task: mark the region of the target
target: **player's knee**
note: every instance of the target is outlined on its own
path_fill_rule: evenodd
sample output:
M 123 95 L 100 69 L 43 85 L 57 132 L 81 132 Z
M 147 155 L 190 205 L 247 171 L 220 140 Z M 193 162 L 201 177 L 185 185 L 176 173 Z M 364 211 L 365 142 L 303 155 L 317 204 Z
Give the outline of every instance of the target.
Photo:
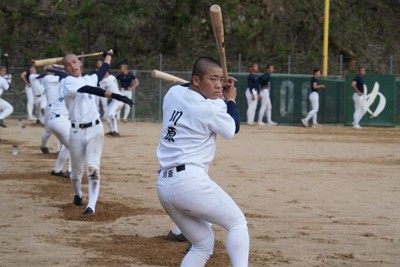
M 91 166 L 89 166 L 88 169 L 88 176 L 91 180 L 96 181 L 100 179 L 100 173 L 98 169 L 98 168 Z
M 197 254 L 203 258 L 207 260 L 210 258 L 214 251 L 214 244 L 215 242 L 214 235 L 211 231 L 211 233 L 207 238 L 200 242 L 196 243 L 192 243 L 192 247 L 191 250 L 192 252 Z

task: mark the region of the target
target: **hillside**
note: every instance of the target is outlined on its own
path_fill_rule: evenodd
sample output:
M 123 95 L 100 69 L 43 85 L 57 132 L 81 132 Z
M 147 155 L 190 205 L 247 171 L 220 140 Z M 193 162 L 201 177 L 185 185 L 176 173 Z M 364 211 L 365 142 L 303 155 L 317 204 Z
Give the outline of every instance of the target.
M 159 67 L 159 54 L 163 53 L 163 68 L 170 70 L 190 70 L 192 62 L 197 56 L 204 55 L 217 57 L 209 16 L 210 1 L 202 0 L 145 0 L 98 0 L 3 0 L 0 4 L 0 50 L 9 54 L 10 67 L 25 66 L 31 58 L 41 58 L 59 56 L 68 51 L 79 53 L 113 48 L 116 53 L 114 63 L 127 58 L 134 69 L 150 69 Z M 226 34 L 225 38 L 228 57 L 228 70 L 238 71 L 238 54 L 242 54 L 241 71 L 247 71 L 251 62 L 265 63 L 271 61 L 279 72 L 287 72 L 288 56 L 292 58 L 291 73 L 309 73 L 314 66 L 320 66 L 322 62 L 323 10 L 324 0 L 226 0 L 213 2 L 220 4 L 222 8 Z M 367 66 L 369 72 L 388 72 L 389 58 L 391 54 L 395 60 L 394 69 L 395 73 L 399 73 L 400 46 L 398 42 L 400 18 L 400 3 L 396 0 L 331 0 L 330 17 L 330 27 L 329 74 L 337 74 L 340 54 L 344 54 L 345 66 L 360 64 Z M 93 66 L 94 62 L 87 60 L 86 64 Z

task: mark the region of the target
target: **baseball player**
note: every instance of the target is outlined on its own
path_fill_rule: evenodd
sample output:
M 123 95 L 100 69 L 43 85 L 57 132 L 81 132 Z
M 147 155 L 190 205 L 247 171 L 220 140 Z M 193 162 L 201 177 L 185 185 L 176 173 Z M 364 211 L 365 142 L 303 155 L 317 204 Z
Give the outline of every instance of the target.
M 50 175 L 69 178 L 71 173 L 71 165 L 69 149 L 69 140 L 71 124 L 69 117 L 68 111 L 65 104 L 62 89 L 59 85 L 59 80 L 65 77 L 64 75 L 60 75 L 56 76 L 52 72 L 48 71 L 48 74 L 44 78 L 43 82 L 48 96 L 48 100 L 49 104 L 48 107 L 46 127 L 50 133 L 54 134 L 62 145 L 57 157 L 55 165 Z M 68 159 L 69 164 L 68 171 L 63 173 L 62 168 Z M 47 93 L 48 89 L 53 91 L 51 93 Z
M 108 105 L 107 98 L 96 96 L 95 97 L 97 107 L 99 110 L 100 112 L 100 105 L 101 105 L 103 113 L 103 117 L 104 116 L 108 107 Z M 96 68 L 95 72 L 102 66 L 103 62 L 102 60 L 98 60 L 97 62 L 96 60 Z
M 263 121 L 264 116 L 266 115 L 267 119 L 267 125 L 272 126 L 278 125 L 277 124 L 277 123 L 272 121 L 272 117 L 271 119 L 272 113 L 272 107 L 270 97 L 270 77 L 271 75 L 274 71 L 274 66 L 270 64 L 267 64 L 267 68 L 265 73 L 260 77 L 259 82 L 261 89 L 260 93 L 261 101 L 261 106 L 259 111 L 258 120 L 258 125 L 262 126 L 266 124 Z
M 256 111 L 258 101 L 259 89 L 259 77 L 257 73 L 259 69 L 257 64 L 253 64 L 251 70 L 250 74 L 248 76 L 248 87 L 245 93 L 248 105 L 247 114 L 247 124 L 250 125 L 255 125 L 254 119 Z
M 116 76 L 117 80 L 119 80 L 120 84 L 121 91 L 121 95 L 127 96 L 130 99 L 132 99 L 132 90 L 135 90 L 139 85 L 139 81 L 129 69 L 127 64 L 121 64 L 120 69 L 121 72 Z M 131 108 L 129 105 L 125 105 L 124 114 L 124 118 L 123 116 L 122 122 L 127 122 L 128 118 Z
M 210 58 L 202 57 L 195 61 L 190 84 L 173 86 L 166 94 L 163 103 L 163 120 L 160 141 L 157 152 L 159 167 L 157 187 L 158 197 L 163 207 L 185 236 L 193 245 L 182 261 L 181 266 L 204 266 L 213 252 L 214 244 L 214 235 L 209 223 L 220 225 L 227 230 L 226 248 L 233 266 L 248 266 L 249 237 L 246 219 L 243 213 L 230 196 L 208 176 L 208 167 L 214 156 L 217 134 L 226 139 L 232 138 L 239 130 L 240 125 L 238 109 L 235 102 L 236 92 L 234 85 L 234 78 L 229 77 L 224 91 L 222 69 L 218 62 Z M 226 102 L 219 98 L 223 95 Z
M 44 117 L 45 119 L 46 98 L 44 92 L 44 88 L 40 78 L 38 80 L 39 75 L 35 66 L 31 66 L 30 69 L 29 81 L 31 85 L 34 96 L 34 105 L 36 109 L 38 114 L 38 118 L 37 123 L 39 124 L 43 124 L 43 126 L 45 122 Z
M 119 99 L 128 103 L 132 102 L 128 99 L 96 87 L 98 83 L 104 76 L 109 67 L 111 61 L 111 57 L 106 51 L 104 54 L 105 59 L 103 64 L 97 72 L 91 75 L 82 76 L 81 66 L 82 64 L 75 54 L 69 54 L 65 55 L 62 61 L 66 72 L 69 76 L 61 80 L 60 85 L 68 112 L 71 124 L 69 143 L 71 162 L 71 183 L 75 193 L 73 203 L 78 206 L 83 206 L 83 194 L 81 190 L 81 182 L 83 174 L 85 160 L 87 165 L 88 184 L 88 203 L 83 215 L 91 215 L 95 213 L 97 200 L 99 195 L 100 187 L 100 160 L 103 148 L 104 136 L 103 126 L 100 119 L 100 115 L 96 107 L 95 99 L 94 95 L 111 98 Z
M 358 74 L 354 79 L 352 83 L 352 87 L 354 91 L 353 98 L 355 110 L 353 116 L 353 128 L 357 129 L 361 129 L 362 128 L 359 124 L 360 121 L 366 112 L 367 111 L 365 95 L 364 94 L 364 89 L 365 83 L 363 77 L 365 76 L 366 72 L 365 68 L 360 66 L 359 68 L 358 66 Z
M 37 118 L 33 116 L 34 101 L 34 97 L 31 85 L 29 81 L 30 69 L 30 67 L 27 67 L 20 75 L 20 76 L 24 83 L 25 84 L 24 88 L 26 93 L 27 99 L 27 108 L 28 118 L 26 119 L 33 121 L 37 120 Z
M 124 103 L 119 101 L 115 99 L 113 99 L 110 103 L 106 110 L 106 112 L 103 117 L 105 117 L 104 118 L 108 124 L 110 129 L 110 132 L 105 135 L 110 135 L 114 137 L 120 136 L 118 129 L 117 120 L 116 116 L 119 110 L 123 107 Z M 120 94 L 119 88 L 118 87 L 118 83 L 115 76 L 111 74 L 107 71 L 104 78 L 102 79 L 99 86 L 105 90 L 108 90 L 116 94 Z
M 5 128 L 7 127 L 4 122 L 4 119 L 10 115 L 14 110 L 12 106 L 8 102 L 1 98 L 1 96 L 4 90 L 9 90 L 10 86 L 6 79 L 5 80 L 4 75 L 6 75 L 7 70 L 4 66 L 0 66 L 0 126 Z
M 318 127 L 322 126 L 317 122 L 317 113 L 319 109 L 319 90 L 325 88 L 325 85 L 321 84 L 320 84 L 319 80 L 318 80 L 321 75 L 321 71 L 318 67 L 313 70 L 313 76 L 311 80 L 311 92 L 309 96 L 309 98 L 311 105 L 312 109 L 310 110 L 305 118 L 301 119 L 301 121 L 305 127 L 309 127 L 309 121 L 312 117 L 313 123 L 313 127 Z

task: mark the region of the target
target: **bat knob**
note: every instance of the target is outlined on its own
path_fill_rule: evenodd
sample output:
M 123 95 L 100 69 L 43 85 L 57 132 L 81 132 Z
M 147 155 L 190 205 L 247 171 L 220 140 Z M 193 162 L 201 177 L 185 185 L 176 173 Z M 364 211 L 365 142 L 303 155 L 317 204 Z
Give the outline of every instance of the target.
M 107 52 L 111 55 L 113 55 L 113 50 L 111 49 Z
M 31 59 L 31 64 L 34 64 L 36 61 L 36 59 Z

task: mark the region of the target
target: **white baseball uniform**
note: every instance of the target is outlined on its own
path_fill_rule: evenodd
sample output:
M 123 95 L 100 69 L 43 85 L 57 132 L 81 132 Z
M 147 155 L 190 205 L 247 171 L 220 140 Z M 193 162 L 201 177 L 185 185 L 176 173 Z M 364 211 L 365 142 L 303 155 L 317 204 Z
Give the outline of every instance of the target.
M 30 74 L 29 77 L 29 82 L 30 82 L 34 97 L 34 105 L 37 111 L 40 122 L 44 124 L 45 115 L 44 113 L 46 106 L 46 98 L 44 92 L 44 88 L 41 79 L 36 79 L 41 75 L 37 74 Z
M 11 104 L 8 103 L 8 102 L 1 98 L 1 96 L 4 90 L 8 90 L 10 88 L 8 83 L 7 80 L 0 76 L 0 119 L 2 120 L 9 116 L 13 111 L 14 110 Z
M 69 142 L 71 123 L 69 119 L 69 114 L 64 101 L 63 93 L 63 89 L 61 86 L 57 86 L 57 88 L 53 88 L 53 91 L 51 95 L 52 102 L 49 106 L 48 112 L 48 116 L 46 126 L 50 132 L 54 134 L 61 143 L 62 145 L 57 157 L 56 163 L 54 168 L 54 172 L 59 173 L 62 169 L 65 163 L 70 157 L 69 146 Z M 48 79 L 54 81 L 53 77 L 57 77 L 57 84 L 59 84 L 59 76 L 47 75 L 52 77 Z M 69 159 L 69 164 L 68 171 L 72 172 L 71 171 L 71 162 Z
M 247 101 L 248 105 L 247 114 L 247 123 L 250 125 L 254 125 L 254 120 L 256 112 L 257 104 L 258 104 L 259 84 L 259 78 L 257 74 L 251 73 L 248 76 L 248 87 L 246 91 L 245 90 L 245 94 Z
M 110 130 L 110 132 L 114 132 L 118 133 L 118 128 L 116 115 L 124 105 L 124 103 L 113 98 L 107 108 L 106 112 L 103 117 L 107 122 L 109 126 Z M 110 74 L 110 75 L 102 79 L 103 80 L 99 83 L 100 87 L 104 89 L 104 90 L 108 90 L 115 94 L 121 94 L 120 89 L 119 91 L 118 83 L 115 76 Z
M 235 121 L 227 112 L 227 106 L 222 99 L 213 100 L 205 99 L 202 95 L 184 86 L 178 85 L 171 88 L 165 96 L 163 104 L 163 121 L 160 142 L 157 152 L 160 170 L 158 175 L 157 190 L 161 204 L 188 240 L 192 243 L 192 247 L 182 261 L 181 266 L 204 266 L 213 252 L 214 244 L 214 235 L 209 223 L 220 225 L 227 230 L 227 250 L 233 266 L 248 266 L 249 238 L 246 219 L 241 210 L 227 193 L 207 176 L 209 164 L 213 159 L 215 152 L 217 134 L 226 139 L 234 137 L 235 131 Z
M 83 86 L 88 85 L 96 87 L 98 82 L 98 78 L 97 74 L 92 74 L 79 77 L 75 77 L 69 76 L 61 80 L 60 85 L 63 90 L 64 98 L 69 114 L 71 125 L 69 144 L 72 170 L 70 177 L 76 196 L 82 197 L 81 184 L 84 168 L 85 159 L 87 166 L 87 174 L 89 179 L 88 194 L 88 201 L 87 208 L 91 208 L 94 213 L 100 189 L 100 163 L 104 139 L 104 132 L 99 113 L 96 106 L 94 95 L 76 92 Z
M 318 85 L 316 86 L 320 85 L 320 84 L 319 80 L 315 77 L 313 76 L 311 80 L 311 92 L 309 96 L 309 98 L 311 105 L 312 108 L 308 113 L 304 120 L 306 123 L 307 126 L 309 121 L 312 117 L 313 125 L 316 126 L 318 125 L 317 120 L 317 114 L 319 110 L 319 88 L 314 88 L 314 84 Z
M 260 83 L 261 89 L 260 94 L 261 100 L 261 104 L 258 117 L 258 124 L 260 125 L 264 125 L 263 121 L 262 121 L 265 115 L 267 118 L 267 124 L 270 125 L 276 125 L 276 123 L 272 121 L 272 106 L 270 98 L 270 73 L 264 73 L 260 78 Z

